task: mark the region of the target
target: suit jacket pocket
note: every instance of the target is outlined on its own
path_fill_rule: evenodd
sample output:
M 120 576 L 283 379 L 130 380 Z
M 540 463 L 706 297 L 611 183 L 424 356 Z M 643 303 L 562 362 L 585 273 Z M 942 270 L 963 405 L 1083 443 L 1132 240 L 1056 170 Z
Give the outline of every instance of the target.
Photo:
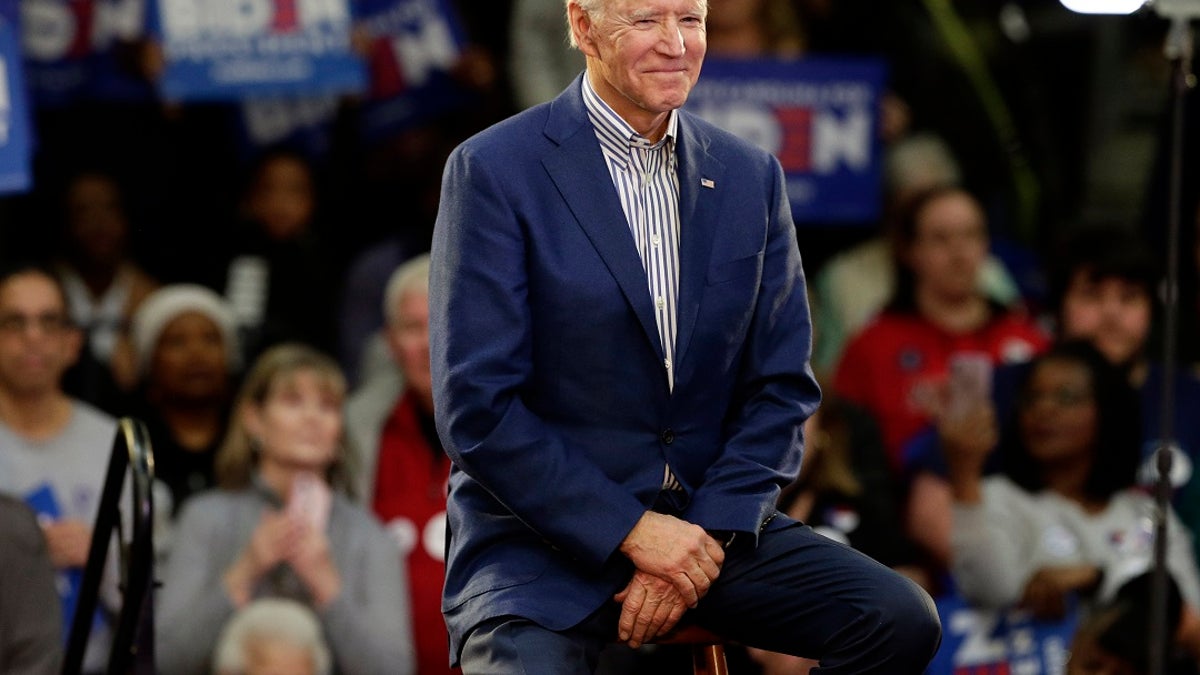
M 707 285 L 715 285 L 755 274 L 759 271 L 760 254 L 756 253 L 751 255 L 711 266 L 707 276 Z

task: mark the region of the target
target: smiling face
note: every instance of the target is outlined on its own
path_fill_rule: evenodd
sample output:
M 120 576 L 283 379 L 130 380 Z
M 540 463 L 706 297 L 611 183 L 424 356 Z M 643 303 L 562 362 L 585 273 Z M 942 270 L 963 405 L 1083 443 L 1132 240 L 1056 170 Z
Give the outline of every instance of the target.
M 1042 465 L 1089 458 L 1097 442 L 1098 411 L 1089 371 L 1083 364 L 1066 360 L 1047 359 L 1037 365 L 1021 395 L 1018 420 L 1022 436 L 1031 456 Z
M 1123 365 L 1139 357 L 1148 338 L 1152 315 L 1152 301 L 1149 291 L 1137 282 L 1115 277 L 1096 278 L 1085 269 L 1075 273 L 1064 295 L 1061 312 L 1061 331 L 1064 338 L 1080 338 L 1090 340 L 1105 357 L 1114 364 Z
M 568 6 L 571 29 L 579 48 L 587 57 L 589 78 L 598 95 L 638 132 L 654 141 L 661 137 L 669 111 L 682 107 L 699 76 L 706 49 L 705 20 L 706 0 L 607 0 L 599 13 L 588 14 L 575 2 Z

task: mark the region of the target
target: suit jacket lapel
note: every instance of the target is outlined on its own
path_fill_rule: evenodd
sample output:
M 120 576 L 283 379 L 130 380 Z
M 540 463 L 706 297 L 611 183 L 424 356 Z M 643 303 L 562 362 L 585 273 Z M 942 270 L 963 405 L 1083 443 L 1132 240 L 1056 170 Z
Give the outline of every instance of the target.
M 597 140 L 586 114 L 578 79 L 553 103 L 545 131 L 546 135 L 559 145 L 543 159 L 543 164 L 565 201 L 596 250 L 618 283 L 660 359 L 663 355 L 646 278 L 636 246 Z
M 679 138 L 676 146 L 679 159 L 678 173 L 680 185 L 680 287 L 678 303 L 676 352 L 677 378 L 683 373 L 687 351 L 693 334 L 704 290 L 717 224 L 718 205 L 722 195 L 724 164 L 707 152 L 711 139 L 691 122 L 688 115 L 681 113 L 679 123 Z

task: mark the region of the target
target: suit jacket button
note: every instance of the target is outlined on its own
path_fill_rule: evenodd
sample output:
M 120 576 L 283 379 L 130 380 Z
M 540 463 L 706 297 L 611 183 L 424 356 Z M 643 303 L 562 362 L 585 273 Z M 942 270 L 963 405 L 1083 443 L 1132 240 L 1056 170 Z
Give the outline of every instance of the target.
M 661 439 L 663 443 L 669 445 L 673 443 L 675 439 L 675 434 L 672 429 L 668 428 L 663 431 L 661 435 Z

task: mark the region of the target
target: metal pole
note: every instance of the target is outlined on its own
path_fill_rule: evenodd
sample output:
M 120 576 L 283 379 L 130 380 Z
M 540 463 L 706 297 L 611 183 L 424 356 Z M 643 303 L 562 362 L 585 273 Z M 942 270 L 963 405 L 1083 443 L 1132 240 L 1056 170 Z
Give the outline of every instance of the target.
M 1167 516 L 1172 495 L 1171 469 L 1175 404 L 1174 375 L 1177 365 L 1177 340 L 1179 305 L 1179 249 L 1181 213 L 1182 157 L 1185 97 L 1191 82 L 1192 35 L 1188 18 L 1176 16 L 1172 17 L 1164 52 L 1171 64 L 1171 110 L 1170 163 L 1168 193 L 1167 275 L 1164 284 L 1164 323 L 1163 370 L 1160 417 L 1160 440 L 1156 452 L 1158 475 L 1155 491 L 1155 528 L 1149 650 L 1150 675 L 1162 675 L 1166 670 L 1167 601 L 1168 573 L 1166 569 L 1167 541 Z

